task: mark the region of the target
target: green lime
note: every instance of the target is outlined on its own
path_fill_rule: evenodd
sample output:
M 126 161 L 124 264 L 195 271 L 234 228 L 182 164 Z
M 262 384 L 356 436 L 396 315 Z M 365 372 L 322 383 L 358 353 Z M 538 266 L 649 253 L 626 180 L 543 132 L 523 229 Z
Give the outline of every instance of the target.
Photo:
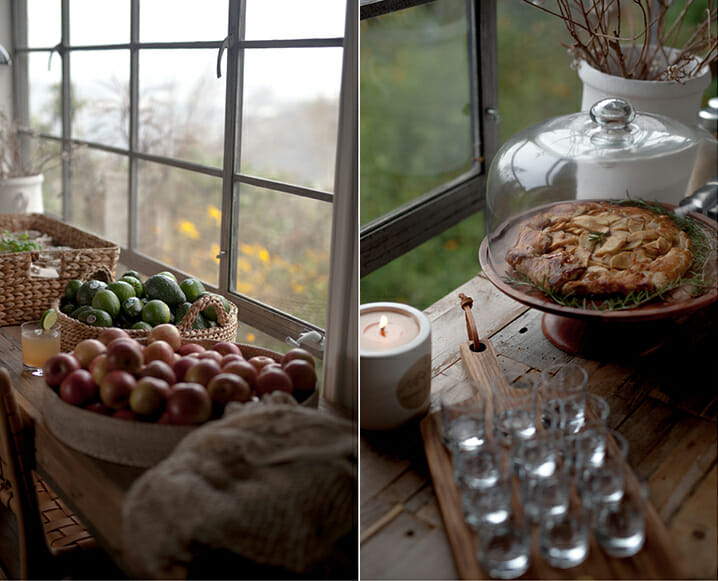
M 189 302 L 180 303 L 175 309 L 174 312 L 175 319 L 178 324 L 182 321 L 184 317 L 191 307 L 191 303 Z
M 146 296 L 151 299 L 158 299 L 173 307 L 187 300 L 178 283 L 169 277 L 161 274 L 157 274 L 150 277 L 145 281 L 144 286 Z
M 152 299 L 144 307 L 142 311 L 142 320 L 154 327 L 155 326 L 160 324 L 169 323 L 171 316 L 170 307 L 164 302 L 157 299 Z
M 78 308 L 76 304 L 72 302 L 62 302 L 60 307 L 60 311 L 64 314 L 68 316 L 71 316 L 71 314 L 74 310 Z
M 58 318 L 58 312 L 54 308 L 50 308 L 45 311 L 42 315 L 40 321 L 40 325 L 43 330 L 48 330 L 53 327 L 56 323 Z
M 194 320 L 191 327 L 193 329 L 205 329 L 209 328 L 208 322 L 204 316 L 200 312 Z
M 159 273 L 156 274 L 159 276 L 164 276 L 168 278 L 169 278 L 175 282 L 178 282 L 176 276 L 171 272 L 167 271 L 163 271 Z
M 137 271 L 133 270 L 126 270 L 128 271 L 124 272 L 121 278 L 124 278 L 129 276 L 134 278 L 137 280 L 142 281 L 142 277 L 141 276 Z
M 206 292 L 205 288 L 200 280 L 196 278 L 188 278 L 183 280 L 180 284 L 180 288 L 184 293 L 187 299 L 190 303 L 195 301 L 199 297 L 201 293 Z
M 105 288 L 106 289 L 101 289 L 96 292 L 92 300 L 92 307 L 95 309 L 99 309 L 107 312 L 114 318 L 120 313 L 121 305 L 120 300 L 116 294 L 109 289 Z
M 77 292 L 82 285 L 83 281 L 76 279 L 70 279 L 66 284 L 64 288 L 64 298 L 70 301 L 75 302 Z
M 89 311 L 85 312 L 80 320 L 89 325 L 97 327 L 113 327 L 113 317 L 107 312 L 101 309 L 91 308 Z
M 83 283 L 76 292 L 76 301 L 79 306 L 90 305 L 95 294 L 99 290 L 106 288 L 107 284 L 102 281 L 93 279 Z
M 139 330 L 150 330 L 152 329 L 152 325 L 144 321 L 138 321 L 133 324 L 130 328 L 132 329 Z
M 141 316 L 144 305 L 140 298 L 133 296 L 124 300 L 121 305 L 122 311 L 127 317 L 131 319 L 135 319 Z
M 217 315 L 214 304 L 211 304 L 205 308 L 201 313 L 210 321 L 217 321 Z M 224 308 L 225 312 L 229 312 L 229 303 L 227 299 L 222 295 L 210 293 L 219 298 Z
M 122 280 L 118 280 L 110 283 L 107 285 L 107 289 L 110 290 L 117 295 L 121 302 L 128 298 L 136 296 L 136 292 L 133 285 L 127 282 Z
M 125 275 L 119 279 L 119 282 L 124 282 L 131 285 L 134 289 L 135 295 L 139 297 L 143 295 L 144 291 L 144 287 L 143 283 L 139 279 L 132 276 Z
M 81 315 L 86 312 L 92 309 L 93 308 L 89 305 L 82 305 L 84 306 L 80 306 L 73 311 L 71 312 L 69 316 L 75 319 L 80 320 Z

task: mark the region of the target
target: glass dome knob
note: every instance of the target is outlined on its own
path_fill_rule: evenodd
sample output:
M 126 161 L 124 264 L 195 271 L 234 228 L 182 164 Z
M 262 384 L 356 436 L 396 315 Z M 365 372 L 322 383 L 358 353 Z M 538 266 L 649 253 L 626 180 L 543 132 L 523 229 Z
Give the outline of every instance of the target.
M 636 116 L 636 112 L 630 103 L 622 99 L 616 98 L 607 98 L 599 101 L 590 108 L 590 119 L 597 127 L 591 135 L 591 142 L 608 145 L 624 145 L 631 142 L 635 128 L 632 123 Z

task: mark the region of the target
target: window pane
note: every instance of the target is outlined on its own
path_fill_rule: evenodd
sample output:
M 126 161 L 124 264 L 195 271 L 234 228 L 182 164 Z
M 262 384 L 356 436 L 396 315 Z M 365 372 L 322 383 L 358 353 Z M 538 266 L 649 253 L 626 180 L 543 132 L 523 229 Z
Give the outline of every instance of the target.
M 228 0 L 204 0 L 200 3 L 194 0 L 140 0 L 140 42 L 206 41 L 220 41 L 227 36 L 228 26 Z
M 122 245 L 127 245 L 128 213 L 128 161 L 126 157 L 91 149 L 86 147 L 73 150 L 72 155 L 72 174 L 70 187 L 72 198 L 72 224 L 95 233 L 105 238 Z
M 346 3 L 336 0 L 247 0 L 246 13 L 246 25 L 245 38 L 249 40 L 267 39 L 316 38 L 344 37 Z
M 23 57 L 29 59 L 29 95 L 30 123 L 33 128 L 41 132 L 60 136 L 62 132 L 61 125 L 61 76 L 62 70 L 61 59 L 57 54 L 53 55 L 52 67 L 48 71 L 48 63 L 49 53 L 29 53 Z
M 239 188 L 239 242 L 236 252 L 237 279 L 233 290 L 323 327 L 325 321 L 328 278 L 332 208 L 332 204 L 241 184 Z
M 338 114 L 338 102 L 341 73 L 341 49 L 329 48 L 298 49 L 262 49 L 246 51 L 240 172 L 326 190 L 333 190 Z
M 361 62 L 360 91 L 361 109 L 360 144 L 361 224 L 365 223 L 386 213 L 471 169 L 473 164 L 466 5 L 465 0 L 446 0 L 419 6 L 361 22 L 360 56 Z
M 218 285 L 218 263 L 221 217 L 221 179 L 150 162 L 140 162 L 138 170 L 138 250 L 213 285 Z
M 72 137 L 124 148 L 128 147 L 129 117 L 129 51 L 124 50 L 116 51 L 82 52 L 71 52 L 71 69 L 73 93 L 73 112 Z
M 62 212 L 62 167 L 61 146 L 59 142 L 37 138 L 32 144 L 33 158 L 38 161 L 41 159 L 46 160 L 46 163 L 41 163 L 41 167 L 39 168 L 43 175 L 42 193 L 44 213 L 60 216 Z
M 54 0 L 27 0 L 28 26 L 27 32 L 28 36 L 28 46 L 32 48 L 47 47 L 52 47 L 58 44 L 61 39 L 61 2 Z
M 142 50 L 140 54 L 140 88 L 139 147 L 141 151 L 172 157 L 176 157 L 218 167 L 222 165 L 224 131 L 225 77 L 218 79 L 215 72 L 216 50 Z
M 104 0 L 100 2 L 96 0 L 69 0 L 70 6 L 70 41 L 72 45 L 77 46 L 129 43 L 130 39 L 130 28 L 131 8 L 129 0 Z

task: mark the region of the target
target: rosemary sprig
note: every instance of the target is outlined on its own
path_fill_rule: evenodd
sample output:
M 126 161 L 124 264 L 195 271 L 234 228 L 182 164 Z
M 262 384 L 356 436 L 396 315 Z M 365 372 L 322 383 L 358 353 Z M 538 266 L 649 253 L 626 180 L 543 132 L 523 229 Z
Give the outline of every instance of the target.
M 596 245 L 600 245 L 605 239 L 608 233 L 596 231 L 590 231 L 589 234 L 588 240 Z

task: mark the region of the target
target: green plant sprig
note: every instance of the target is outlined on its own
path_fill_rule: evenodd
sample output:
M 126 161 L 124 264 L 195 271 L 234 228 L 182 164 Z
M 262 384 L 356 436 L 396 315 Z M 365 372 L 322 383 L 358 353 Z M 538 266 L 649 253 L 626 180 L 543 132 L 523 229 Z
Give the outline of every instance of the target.
M 0 240 L 0 252 L 20 252 L 38 250 L 42 248 L 41 244 L 31 240 L 30 239 L 27 233 L 18 234 L 9 232 L 8 230 L 3 230 L 2 233 L 3 237 Z

